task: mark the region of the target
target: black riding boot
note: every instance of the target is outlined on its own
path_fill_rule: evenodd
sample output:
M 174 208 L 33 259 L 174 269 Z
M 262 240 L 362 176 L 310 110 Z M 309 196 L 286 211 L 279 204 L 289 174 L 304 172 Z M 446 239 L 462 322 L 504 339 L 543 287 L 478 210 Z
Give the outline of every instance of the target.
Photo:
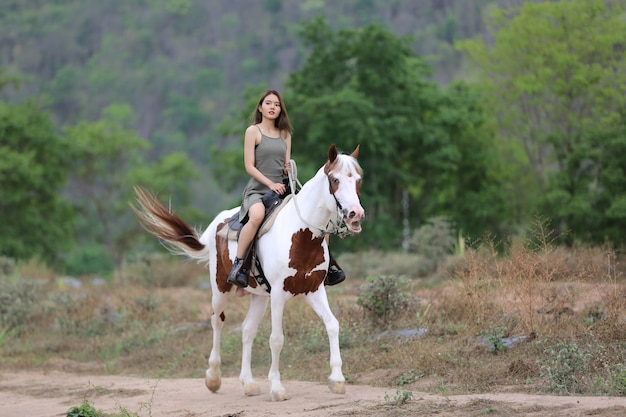
M 337 263 L 329 251 L 330 261 L 328 270 L 324 284 L 330 286 L 338 284 L 344 281 L 346 277 L 345 273 Z
M 248 286 L 248 274 L 246 270 L 242 268 L 244 264 L 244 259 L 242 259 L 235 257 L 231 271 L 227 279 L 228 283 L 235 285 L 239 287 L 244 288 Z

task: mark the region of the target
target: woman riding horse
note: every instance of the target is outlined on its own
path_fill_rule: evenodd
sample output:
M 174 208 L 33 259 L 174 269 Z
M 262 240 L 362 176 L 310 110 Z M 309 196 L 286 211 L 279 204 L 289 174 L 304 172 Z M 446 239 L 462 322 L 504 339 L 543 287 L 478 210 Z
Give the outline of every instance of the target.
M 242 266 L 251 263 L 244 258 L 250 253 L 249 248 L 265 216 L 265 208 L 261 198 L 270 191 L 283 196 L 286 192 L 286 172 L 290 170 L 291 140 L 293 131 L 283 99 L 279 92 L 275 90 L 267 90 L 260 98 L 254 111 L 249 117 L 253 123 L 245 130 L 244 149 L 244 164 L 246 171 L 251 177 L 243 191 L 241 208 L 239 214 L 239 221 L 244 225 L 239 233 L 236 257 L 231 271 L 228 276 L 228 282 L 242 288 L 248 287 L 249 272 L 247 269 L 242 270 Z M 345 274 L 331 255 L 330 264 L 325 283 L 329 285 L 335 285 L 345 280 Z

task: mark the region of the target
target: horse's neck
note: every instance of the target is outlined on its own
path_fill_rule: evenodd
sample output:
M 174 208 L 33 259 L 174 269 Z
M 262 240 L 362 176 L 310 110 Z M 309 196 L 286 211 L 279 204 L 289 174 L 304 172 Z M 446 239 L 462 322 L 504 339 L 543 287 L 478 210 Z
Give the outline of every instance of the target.
M 333 213 L 328 204 L 328 198 L 330 194 L 328 182 L 326 176 L 321 169 L 315 176 L 304 184 L 298 194 L 294 196 L 295 204 L 299 213 L 300 221 L 307 227 L 313 226 L 322 229 L 326 227 Z

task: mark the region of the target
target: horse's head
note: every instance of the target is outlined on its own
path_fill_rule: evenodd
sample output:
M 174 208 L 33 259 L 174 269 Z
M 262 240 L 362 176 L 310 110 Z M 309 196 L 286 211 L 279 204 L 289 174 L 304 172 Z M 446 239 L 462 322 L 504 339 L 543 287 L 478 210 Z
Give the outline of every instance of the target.
M 359 150 L 359 146 L 349 155 L 339 154 L 334 144 L 329 148 L 328 157 L 328 161 L 324 167 L 324 172 L 327 176 L 329 181 L 330 192 L 334 197 L 337 204 L 343 215 L 343 219 L 349 231 L 353 233 L 359 233 L 361 230 L 361 221 L 364 216 L 364 210 L 360 203 L 360 188 L 363 172 L 357 160 Z

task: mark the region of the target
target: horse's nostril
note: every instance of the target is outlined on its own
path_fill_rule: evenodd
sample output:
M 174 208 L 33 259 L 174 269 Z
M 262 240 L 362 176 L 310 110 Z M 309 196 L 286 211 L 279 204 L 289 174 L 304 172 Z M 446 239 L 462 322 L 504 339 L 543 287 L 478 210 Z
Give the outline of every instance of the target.
M 353 211 L 352 210 L 349 214 L 349 219 L 353 219 L 356 215 L 357 214 Z

